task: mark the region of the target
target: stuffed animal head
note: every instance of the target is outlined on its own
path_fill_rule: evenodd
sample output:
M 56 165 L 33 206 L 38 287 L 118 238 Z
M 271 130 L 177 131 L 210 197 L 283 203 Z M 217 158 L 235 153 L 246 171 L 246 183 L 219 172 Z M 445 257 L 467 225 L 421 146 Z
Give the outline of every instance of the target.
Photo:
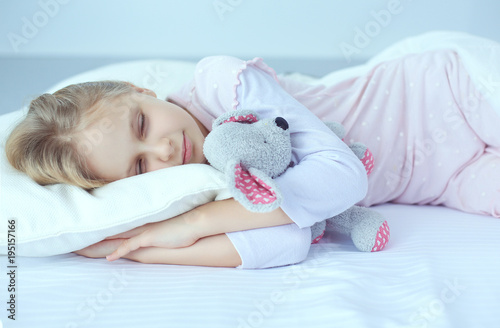
M 255 112 L 248 110 L 236 110 L 224 114 L 216 119 L 213 124 L 212 130 L 205 139 L 203 151 L 210 164 L 217 169 L 225 174 L 231 192 L 234 198 L 251 211 L 258 212 L 270 211 L 280 206 L 281 202 L 281 196 L 275 183 L 272 179 L 278 176 L 287 169 L 291 161 L 291 148 L 290 135 L 287 121 L 280 117 L 260 120 Z

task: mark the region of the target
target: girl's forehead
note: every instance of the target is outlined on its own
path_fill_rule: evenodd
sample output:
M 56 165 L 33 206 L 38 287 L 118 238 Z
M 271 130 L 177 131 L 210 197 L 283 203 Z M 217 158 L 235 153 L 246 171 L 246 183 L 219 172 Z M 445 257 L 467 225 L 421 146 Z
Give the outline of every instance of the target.
M 125 109 L 129 110 L 133 107 L 137 105 L 141 100 L 140 95 L 139 95 L 135 92 L 132 93 L 124 94 L 113 98 L 108 100 L 108 105 L 111 109 L 116 111 L 119 110 L 125 110 Z
M 129 113 L 133 109 L 137 107 L 141 99 L 135 95 L 131 94 L 124 94 L 111 99 L 107 99 L 103 100 L 99 106 L 100 107 L 98 110 L 101 117 L 106 116 L 116 116 L 116 114 L 120 115 L 124 115 Z
M 115 119 L 122 120 L 127 119 L 129 113 L 137 104 L 138 98 L 129 94 L 125 94 L 114 97 L 102 99 L 93 105 L 82 118 L 80 129 L 84 129 L 97 124 L 105 118 L 115 120 Z

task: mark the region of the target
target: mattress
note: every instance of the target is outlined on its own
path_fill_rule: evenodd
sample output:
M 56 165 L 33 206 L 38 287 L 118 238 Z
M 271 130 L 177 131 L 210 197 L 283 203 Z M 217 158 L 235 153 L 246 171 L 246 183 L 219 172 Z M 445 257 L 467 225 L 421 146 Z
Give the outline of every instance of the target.
M 373 253 L 359 253 L 348 238 L 329 231 L 318 245 L 313 245 L 307 259 L 300 264 L 263 270 L 240 270 L 236 269 L 152 264 L 144 264 L 124 259 L 109 263 L 104 259 L 91 259 L 72 254 L 40 258 L 16 257 L 16 321 L 9 320 L 4 308 L 1 318 L 4 327 L 71 328 L 80 327 L 239 327 L 425 327 L 498 327 L 500 323 L 500 283 L 500 221 L 492 217 L 469 214 L 438 206 L 427 206 L 384 204 L 373 208 L 386 215 L 391 227 L 391 240 L 384 251 Z M 8 280 L 2 274 L 2 302 L 6 307 Z M 7 271 L 6 257 L 2 257 L 3 269 Z

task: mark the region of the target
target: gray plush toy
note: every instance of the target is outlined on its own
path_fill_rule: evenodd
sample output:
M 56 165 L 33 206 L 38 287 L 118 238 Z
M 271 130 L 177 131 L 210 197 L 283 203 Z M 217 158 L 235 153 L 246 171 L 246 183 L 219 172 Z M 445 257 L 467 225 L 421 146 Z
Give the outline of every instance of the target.
M 204 154 L 211 165 L 226 175 L 230 191 L 234 198 L 249 210 L 255 212 L 266 212 L 274 210 L 280 206 L 282 199 L 279 189 L 273 179 L 281 174 L 293 164 L 291 160 L 292 154 L 290 135 L 287 122 L 284 118 L 278 117 L 271 119 L 259 120 L 258 115 L 250 110 L 235 110 L 226 113 L 217 118 L 213 123 L 212 130 L 205 139 L 204 148 Z M 383 249 L 389 240 L 390 232 L 387 222 L 381 214 L 365 207 L 354 206 L 339 215 L 317 223 L 311 227 L 312 233 L 312 243 L 318 242 L 324 234 L 326 227 L 330 229 L 350 236 L 356 247 L 362 251 L 378 251 Z M 354 143 L 350 148 L 364 164 L 368 175 L 373 168 L 373 158 L 366 146 L 360 143 Z M 326 122 L 327 126 L 342 139 L 345 133 L 343 126 L 334 122 Z

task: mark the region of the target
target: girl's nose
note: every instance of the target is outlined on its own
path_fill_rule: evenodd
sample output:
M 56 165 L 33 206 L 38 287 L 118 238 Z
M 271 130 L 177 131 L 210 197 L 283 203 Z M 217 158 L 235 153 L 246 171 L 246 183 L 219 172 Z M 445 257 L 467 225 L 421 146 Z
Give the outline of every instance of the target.
M 171 139 L 167 138 L 161 138 L 161 139 L 157 141 L 157 143 L 153 145 L 152 153 L 160 159 L 160 160 L 165 162 L 169 160 L 172 155 L 174 151 L 174 148 L 172 144 Z

